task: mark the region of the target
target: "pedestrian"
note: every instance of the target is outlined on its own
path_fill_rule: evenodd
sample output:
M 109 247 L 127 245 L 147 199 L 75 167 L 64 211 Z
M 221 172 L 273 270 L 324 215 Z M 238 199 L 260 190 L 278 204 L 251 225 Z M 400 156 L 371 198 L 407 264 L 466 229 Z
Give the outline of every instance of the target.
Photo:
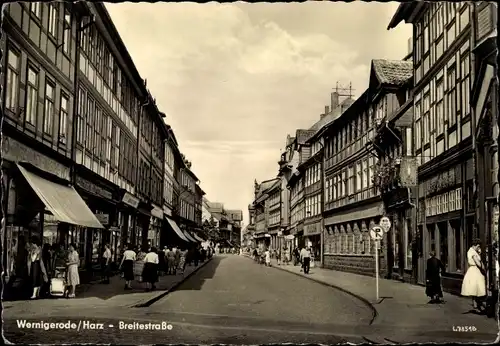
M 40 293 L 40 289 L 45 282 L 48 282 L 48 277 L 45 266 L 43 260 L 41 250 L 38 244 L 38 240 L 33 240 L 30 244 L 30 249 L 28 257 L 28 274 L 31 280 L 31 284 L 33 289 L 33 293 L 31 299 L 39 298 Z
M 176 274 L 175 261 L 175 254 L 172 249 L 168 249 L 167 254 L 167 258 L 168 270 L 167 274 L 170 275 L 174 275 Z
M 104 278 L 103 283 L 105 284 L 109 284 L 110 282 L 111 261 L 112 257 L 111 249 L 109 244 L 105 244 L 105 248 L 102 259 L 102 269 Z
M 486 295 L 486 287 L 485 278 L 486 272 L 484 264 L 482 263 L 480 255 L 481 251 L 480 245 L 481 243 L 479 239 L 475 239 L 467 254 L 467 258 L 468 268 L 462 282 L 462 287 L 461 292 L 462 296 L 472 297 L 473 301 L 473 305 L 476 310 L 481 313 L 485 312 L 484 299 Z
M 180 249 L 178 249 L 177 247 L 173 249 L 174 253 L 174 257 L 175 259 L 174 261 L 175 273 L 179 268 L 181 254 Z
M 194 266 L 197 267 L 199 263 L 200 256 L 200 252 L 199 248 L 196 247 L 193 254 Z
M 187 250 L 181 250 L 180 253 L 179 267 L 178 268 L 182 273 L 183 274 L 184 274 L 186 263 Z
M 146 255 L 144 259 L 144 266 L 142 274 L 143 281 L 146 283 L 146 291 L 150 291 L 156 289 L 155 283 L 158 282 L 158 269 L 159 259 L 156 248 L 152 247 L 150 251 Z
M 297 247 L 296 246 L 293 250 L 292 254 L 293 256 L 293 265 L 296 266 L 298 265 L 299 261 L 299 251 Z
M 265 252 L 265 265 L 267 266 L 271 266 L 271 253 L 269 249 L 268 248 Z
M 302 263 L 302 268 L 305 274 L 309 274 L 310 266 L 311 254 L 309 249 L 307 248 L 303 248 L 300 253 L 300 255 Z
M 69 293 L 68 298 L 74 298 L 76 295 L 76 286 L 80 285 L 80 280 L 78 270 L 78 266 L 80 261 L 78 252 L 76 250 L 76 244 L 70 244 L 69 249 L 67 267 L 67 283 L 70 288 L 71 286 L 71 293 Z
M 277 252 L 277 256 L 276 254 L 277 260 L 277 264 L 280 265 L 281 263 L 281 254 L 282 256 L 281 251 L 281 249 L 278 249 Z
M 284 250 L 285 258 L 285 264 L 288 265 L 290 261 L 290 256 L 289 249 L 285 246 Z
M 427 261 L 426 274 L 426 295 L 431 299 L 429 302 L 430 304 L 434 304 L 442 302 L 443 295 L 441 285 L 441 276 L 445 271 L 445 266 L 436 256 L 435 250 L 430 252 L 430 257 Z
M 50 294 L 50 279 L 52 276 L 52 259 L 51 246 L 47 243 L 45 243 L 42 248 L 42 253 L 41 251 L 43 264 L 45 265 L 45 270 L 47 274 L 48 280 L 43 282 L 41 287 L 40 290 L 40 296 L 44 297 L 48 297 Z
M 133 249 L 133 245 L 129 243 L 128 248 L 124 253 L 120 266 L 120 269 L 123 268 L 124 275 L 125 281 L 125 289 L 132 289 L 131 285 L 131 281 L 135 280 L 134 279 L 134 263 L 138 257 Z
M 258 261 L 258 253 L 256 248 L 254 248 L 253 253 L 253 257 L 256 262 Z

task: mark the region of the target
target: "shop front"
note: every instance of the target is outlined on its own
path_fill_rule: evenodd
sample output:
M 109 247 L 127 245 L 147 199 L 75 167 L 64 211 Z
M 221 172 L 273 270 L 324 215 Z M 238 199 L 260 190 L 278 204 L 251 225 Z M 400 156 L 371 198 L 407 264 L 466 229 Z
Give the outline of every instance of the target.
M 118 228 L 120 229 L 121 237 L 120 245 L 116 250 L 120 249 L 117 257 L 121 258 L 122 253 L 126 250 L 127 245 L 130 244 L 136 246 L 136 233 L 137 209 L 139 206 L 140 200 L 136 197 L 130 193 L 124 190 L 121 190 L 122 197 L 119 207 Z
M 69 178 L 69 169 L 51 169 L 52 174 L 28 163 L 16 163 L 3 162 L 3 182 L 7 188 L 5 197 L 4 212 L 6 216 L 4 244 L 5 251 L 3 260 L 5 264 L 6 300 L 17 294 L 23 295 L 23 288 L 28 281 L 27 259 L 30 243 L 37 243 L 41 246 L 49 248 L 67 241 L 74 229 L 83 228 L 87 230 L 102 229 L 104 228 L 75 189 L 70 185 L 68 180 L 60 177 Z M 83 232 L 80 237 L 85 241 L 89 237 L 88 232 Z M 85 267 L 88 263 L 82 258 L 81 267 Z M 51 168 L 58 168 L 57 164 Z
M 164 216 L 163 209 L 153 204 L 153 208 L 151 211 L 151 217 L 148 235 L 148 246 L 159 248 L 160 246 L 161 233 L 163 218 Z
M 136 219 L 136 224 L 134 238 L 135 241 L 133 242 L 136 247 L 145 250 L 149 247 L 149 242 L 150 228 L 152 217 L 151 210 L 152 212 L 153 207 L 151 204 L 141 201 L 140 202 L 137 210 Z
M 388 233 L 386 251 L 388 276 L 393 279 L 400 280 L 412 283 L 417 283 L 418 261 L 417 237 L 416 232 L 416 208 L 413 207 L 416 203 L 412 196 L 416 196 L 415 189 L 405 188 L 400 187 L 389 191 L 383 194 L 383 198 L 385 207 L 385 215 L 391 222 L 391 228 Z
M 310 247 L 311 249 L 312 261 L 318 261 L 322 264 L 322 241 L 321 237 L 322 229 L 322 220 L 318 220 L 320 221 L 315 221 L 309 224 L 308 221 L 305 221 L 303 233 L 305 246 Z
M 73 243 L 78 244 L 79 249 L 79 253 L 85 263 L 89 263 L 93 267 L 100 265 L 102 255 L 104 252 L 104 245 L 109 244 L 111 248 L 113 258 L 116 262 L 116 243 L 118 224 L 118 215 L 117 206 L 119 202 L 118 187 L 114 188 L 107 183 L 95 176 L 89 177 L 91 173 L 79 171 L 75 179 L 75 188 L 82 196 L 89 208 L 104 227 L 102 230 L 85 230 L 78 227 L 70 231 L 66 244 Z M 85 232 L 89 233 L 85 243 L 80 243 L 80 232 Z
M 380 218 L 383 214 L 384 207 L 382 201 L 378 201 L 352 208 L 334 214 L 324 219 L 325 232 L 323 235 L 323 267 L 330 269 L 365 275 L 375 275 L 375 245 L 370 236 L 370 229 L 379 223 Z M 380 241 L 379 256 L 380 276 L 387 276 L 387 271 L 385 249 L 387 241 L 387 236 Z
M 459 294 L 464 273 L 467 267 L 465 255 L 473 240 L 475 231 L 475 203 L 473 195 L 473 163 L 469 160 L 461 164 L 457 164 L 419 183 L 419 212 L 417 234 L 422 234 L 423 244 L 422 243 L 423 252 L 421 262 L 423 266 L 422 270 L 419 269 L 419 282 L 425 280 L 425 264 L 430 252 L 434 251 L 445 267 L 446 271 L 442 279 L 443 289 L 450 292 Z

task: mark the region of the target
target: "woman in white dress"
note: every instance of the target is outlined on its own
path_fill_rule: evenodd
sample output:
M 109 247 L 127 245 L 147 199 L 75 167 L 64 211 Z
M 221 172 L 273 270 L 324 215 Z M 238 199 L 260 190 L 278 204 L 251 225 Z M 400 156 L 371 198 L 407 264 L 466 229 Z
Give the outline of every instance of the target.
M 271 262 L 271 254 L 269 249 L 268 248 L 265 252 L 265 260 L 266 266 L 270 266 Z
M 480 240 L 476 239 L 468 251 L 467 256 L 468 268 L 463 280 L 461 292 L 462 296 L 472 297 L 475 304 L 475 308 L 480 311 L 483 311 L 483 300 L 486 295 L 485 272 L 485 268 L 481 260 L 480 253 Z
M 78 271 L 79 259 L 79 255 L 76 249 L 76 244 L 69 244 L 69 250 L 67 266 L 67 283 L 71 288 L 71 293 L 67 296 L 74 299 L 76 291 L 76 286 L 80 284 L 80 280 Z

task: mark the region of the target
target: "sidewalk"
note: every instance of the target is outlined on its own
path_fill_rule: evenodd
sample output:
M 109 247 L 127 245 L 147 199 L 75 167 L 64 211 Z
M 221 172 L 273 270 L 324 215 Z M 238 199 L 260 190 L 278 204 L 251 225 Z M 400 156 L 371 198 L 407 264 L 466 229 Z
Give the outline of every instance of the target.
M 425 297 L 425 287 L 379 278 L 379 293 L 380 299 L 376 301 L 375 277 L 354 274 L 315 267 L 311 269 L 308 275 L 301 273 L 301 266 L 285 265 L 278 265 L 276 260 L 271 260 L 274 268 L 290 272 L 349 293 L 360 299 L 376 310 L 371 326 L 372 334 L 377 334 L 388 342 L 400 343 L 415 342 L 419 343 L 442 340 L 460 340 L 464 342 L 492 342 L 496 339 L 499 329 L 498 322 L 491 318 L 470 313 L 472 306 L 472 300 L 461 297 L 444 293 L 445 304 L 427 304 L 429 298 Z M 453 331 L 453 326 L 472 326 L 478 329 L 474 332 L 464 333 Z
M 134 281 L 132 284 L 132 290 L 124 290 L 124 279 L 117 275 L 112 277 L 109 284 L 98 283 L 84 284 L 77 287 L 76 298 L 70 299 L 60 298 L 3 302 L 4 309 L 9 313 L 13 314 L 46 309 L 54 310 L 65 309 L 71 309 L 113 307 L 134 307 L 153 302 L 161 298 L 184 281 L 209 262 L 212 259 L 208 259 L 197 266 L 187 266 L 184 274 L 170 275 L 161 276 L 156 286 L 156 290 L 151 292 L 145 292 L 145 284 Z

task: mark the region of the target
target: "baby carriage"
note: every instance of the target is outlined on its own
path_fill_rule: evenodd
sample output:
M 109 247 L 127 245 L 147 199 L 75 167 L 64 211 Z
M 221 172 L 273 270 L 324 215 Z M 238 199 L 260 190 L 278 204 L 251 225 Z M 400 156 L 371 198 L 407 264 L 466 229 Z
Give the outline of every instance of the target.
M 65 297 L 67 294 L 67 271 L 66 267 L 56 267 L 55 269 L 54 276 L 50 281 L 50 295 L 56 297 Z

